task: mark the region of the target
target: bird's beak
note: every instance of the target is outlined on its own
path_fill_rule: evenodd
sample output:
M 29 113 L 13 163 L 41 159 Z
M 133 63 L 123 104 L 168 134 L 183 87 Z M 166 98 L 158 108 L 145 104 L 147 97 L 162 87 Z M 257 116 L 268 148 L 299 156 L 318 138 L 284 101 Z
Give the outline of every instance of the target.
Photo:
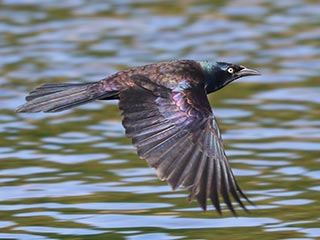
M 250 76 L 261 75 L 261 73 L 259 71 L 252 69 L 247 68 L 243 66 L 242 65 L 243 69 L 242 69 L 237 73 L 238 77 Z

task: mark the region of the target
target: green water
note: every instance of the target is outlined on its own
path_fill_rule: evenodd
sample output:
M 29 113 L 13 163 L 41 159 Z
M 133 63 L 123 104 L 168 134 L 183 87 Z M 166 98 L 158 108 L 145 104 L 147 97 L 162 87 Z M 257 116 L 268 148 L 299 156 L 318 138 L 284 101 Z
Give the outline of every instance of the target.
M 320 187 L 320 121 L 319 117 L 320 69 L 320 3 L 311 0 L 273 1 L 264 0 L 250 1 L 132 1 L 128 0 L 62 1 L 7 0 L 0 2 L 0 181 L 0 239 L 257 239 L 320 239 L 319 211 Z M 239 184 L 256 206 L 249 206 L 250 214 L 239 209 L 239 218 L 234 218 L 226 209 L 221 217 L 210 208 L 203 213 L 196 202 L 188 203 L 184 189 L 173 192 L 167 184 L 158 180 L 153 169 L 149 169 L 144 161 L 138 158 L 130 141 L 125 135 L 117 102 L 96 102 L 59 114 L 16 114 L 13 109 L 24 102 L 24 97 L 33 87 L 46 82 L 76 82 L 95 81 L 120 70 L 169 59 L 187 59 L 228 61 L 259 69 L 264 75 L 240 80 L 209 97 L 222 132 L 227 153 Z

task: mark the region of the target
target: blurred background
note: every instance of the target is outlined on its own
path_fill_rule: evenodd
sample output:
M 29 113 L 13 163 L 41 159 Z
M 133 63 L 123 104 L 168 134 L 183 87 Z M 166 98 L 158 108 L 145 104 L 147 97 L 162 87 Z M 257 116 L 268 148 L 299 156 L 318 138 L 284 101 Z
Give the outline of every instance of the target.
M 248 239 L 272 239 L 303 240 L 320 238 L 320 183 L 320 118 L 320 80 L 320 4 L 318 0 L 236 0 L 232 1 L 102 0 L 87 1 L 83 0 L 1 0 L 0 5 L 0 223 L 0 239 Z M 54 114 L 16 114 L 14 109 L 23 103 L 27 93 L 39 84 L 49 82 L 81 82 L 98 80 L 115 72 L 137 66 L 172 59 L 217 60 L 237 63 L 260 70 L 263 76 L 240 79 L 209 98 L 220 125 L 229 159 L 239 184 L 256 206 L 250 206 L 250 214 L 238 209 L 240 217 L 235 218 L 226 210 L 221 217 L 210 208 L 203 213 L 196 202 L 188 203 L 186 199 L 187 193 L 182 190 L 172 192 L 167 183 L 158 180 L 153 169 L 149 169 L 145 161 L 138 158 L 130 141 L 125 135 L 116 101 L 91 103 L 66 112 Z

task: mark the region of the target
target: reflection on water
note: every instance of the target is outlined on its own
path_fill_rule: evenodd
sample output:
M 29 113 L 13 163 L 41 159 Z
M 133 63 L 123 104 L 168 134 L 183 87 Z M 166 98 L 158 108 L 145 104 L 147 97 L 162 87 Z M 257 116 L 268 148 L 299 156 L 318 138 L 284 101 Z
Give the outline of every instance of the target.
M 214 219 L 202 218 L 181 218 L 174 216 L 154 216 L 119 214 L 98 214 L 93 216 L 89 214 L 85 214 L 81 215 L 77 214 L 61 214 L 57 212 L 37 212 L 39 213 L 19 214 L 15 216 L 19 217 L 42 216 L 49 216 L 53 218 L 65 221 L 65 220 L 83 224 L 98 228 L 109 228 L 113 229 L 124 228 L 136 228 L 151 227 L 169 229 L 187 229 L 210 228 L 222 228 L 245 227 L 255 227 L 262 226 L 266 224 L 277 223 L 278 221 L 271 218 L 256 218 L 240 217 L 236 219 L 232 218 Z
M 319 92 L 318 78 L 320 74 L 319 23 L 320 3 L 311 0 L 277 1 L 233 1 L 213 3 L 206 1 L 99 1 L 26 1 L 16 0 L 1 2 L 0 45 L 0 99 L 2 110 L 0 114 L 0 239 L 153 239 L 211 239 L 220 237 L 236 239 L 316 239 L 320 237 L 319 218 L 319 151 L 320 147 Z M 166 183 L 158 180 L 153 169 L 149 169 L 144 161 L 138 158 L 130 141 L 125 135 L 116 101 L 108 103 L 92 103 L 67 112 L 52 114 L 16 114 L 13 110 L 22 103 L 27 92 L 37 85 L 45 82 L 92 81 L 126 68 L 164 60 L 181 58 L 202 59 L 236 62 L 254 67 L 264 73 L 261 77 L 242 79 L 210 97 L 223 134 L 226 150 L 239 183 L 256 206 L 248 206 L 250 214 L 237 209 L 241 217 L 235 218 L 226 210 L 220 218 L 211 208 L 204 214 L 195 202 L 186 202 L 187 193 L 183 190 L 172 191 Z

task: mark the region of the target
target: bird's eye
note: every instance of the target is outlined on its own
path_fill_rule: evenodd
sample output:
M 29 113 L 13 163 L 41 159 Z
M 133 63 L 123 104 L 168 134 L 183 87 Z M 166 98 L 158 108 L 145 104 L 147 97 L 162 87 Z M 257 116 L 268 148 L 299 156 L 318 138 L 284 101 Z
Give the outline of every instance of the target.
M 229 74 L 230 72 L 230 74 L 234 73 L 234 69 L 231 67 L 230 66 L 227 70 Z

